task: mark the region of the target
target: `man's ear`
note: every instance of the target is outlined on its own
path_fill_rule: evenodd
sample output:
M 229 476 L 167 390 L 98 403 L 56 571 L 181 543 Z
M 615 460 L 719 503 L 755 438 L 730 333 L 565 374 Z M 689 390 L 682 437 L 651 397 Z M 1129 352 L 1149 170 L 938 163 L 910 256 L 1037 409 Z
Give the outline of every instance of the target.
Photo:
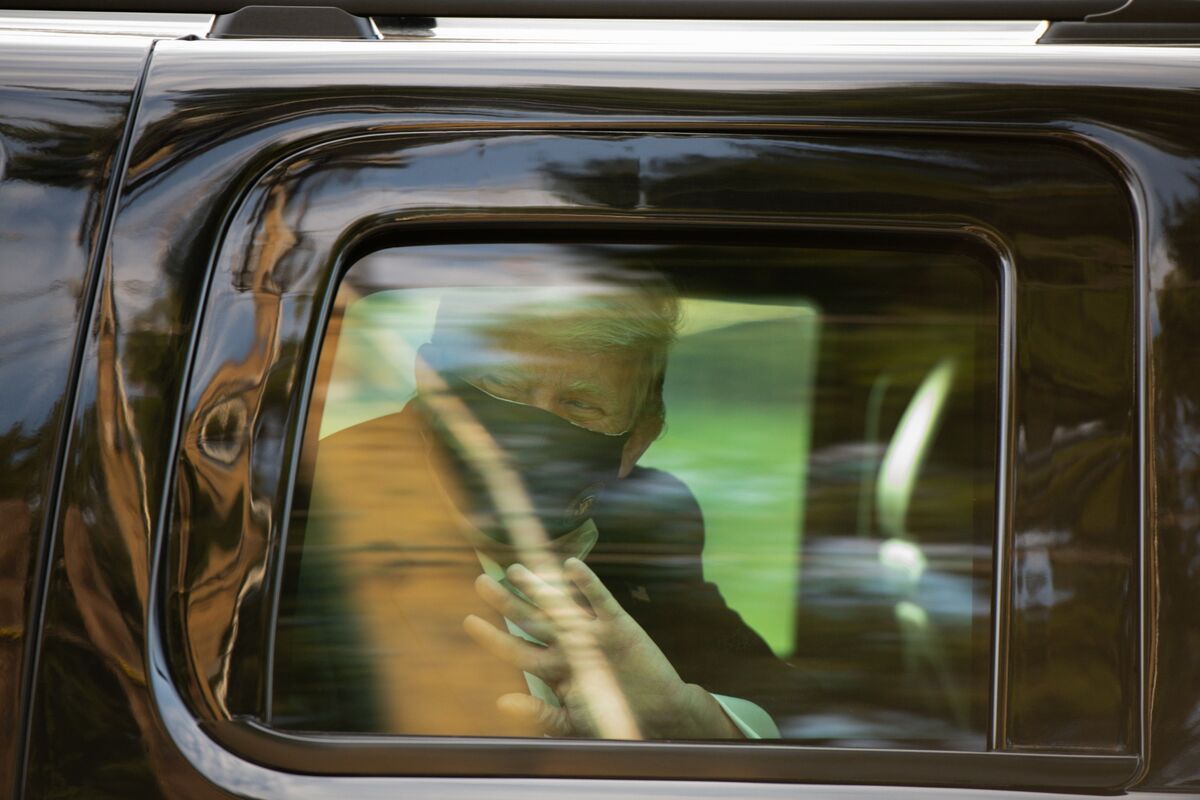
M 625 478 L 630 474 L 639 459 L 662 432 L 663 424 L 662 418 L 657 416 L 644 416 L 634 427 L 624 447 L 618 477 Z

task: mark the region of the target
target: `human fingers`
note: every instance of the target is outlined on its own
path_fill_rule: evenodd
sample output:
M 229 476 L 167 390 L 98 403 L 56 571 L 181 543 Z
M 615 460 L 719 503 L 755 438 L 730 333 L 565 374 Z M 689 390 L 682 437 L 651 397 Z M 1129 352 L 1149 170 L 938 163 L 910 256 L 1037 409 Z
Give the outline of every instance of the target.
M 553 643 L 556 638 L 556 630 L 544 614 L 530 603 L 522 599 L 493 579 L 486 575 L 480 575 L 475 582 L 476 592 L 487 604 L 505 618 L 511 621 L 527 633 L 548 644 Z
M 570 602 L 569 596 L 563 591 L 563 587 L 555 586 L 520 563 L 513 563 L 506 571 L 506 575 L 511 582 L 540 607 L 546 609 L 565 602 Z
M 497 701 L 497 708 L 503 713 L 519 721 L 536 726 L 549 736 L 560 737 L 572 736 L 576 733 L 565 710 L 551 705 L 540 699 L 530 695 L 513 693 L 501 696 Z
M 492 624 L 473 614 L 464 619 L 463 628 L 474 641 L 497 658 L 521 670 L 535 675 L 549 682 L 554 682 L 560 678 L 563 671 L 561 659 L 557 657 L 557 652 L 531 643 L 519 637 L 500 631 Z
M 568 580 L 577 587 L 590 604 L 597 617 L 603 619 L 611 619 L 624 613 L 622 607 L 591 569 L 581 559 L 571 558 L 564 563 L 564 573 Z

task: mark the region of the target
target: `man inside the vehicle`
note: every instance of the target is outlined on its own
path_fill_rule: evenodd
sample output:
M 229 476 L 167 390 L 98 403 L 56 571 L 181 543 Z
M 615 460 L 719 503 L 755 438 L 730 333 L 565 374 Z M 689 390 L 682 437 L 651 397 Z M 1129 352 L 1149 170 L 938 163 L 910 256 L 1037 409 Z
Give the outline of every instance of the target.
M 366 681 L 377 688 L 375 702 L 352 703 L 356 717 L 327 727 L 415 734 L 584 736 L 705 739 L 779 736 L 767 707 L 796 684 L 794 673 L 731 608 L 702 574 L 703 520 L 688 487 L 664 472 L 638 466 L 638 461 L 663 430 L 666 412 L 661 392 L 680 307 L 673 290 L 658 277 L 623 278 L 538 289 L 520 286 L 447 290 L 432 335 L 416 359 L 417 395 L 403 411 L 337 432 L 320 443 L 306 536 L 306 559 L 297 596 L 302 620 L 322 618 L 312 604 L 333 571 L 346 596 L 350 622 L 299 652 L 322 653 L 315 668 L 346 692 Z M 277 680 L 277 707 L 288 709 L 287 691 L 305 694 L 299 666 Z M 369 666 L 337 664 L 338 636 L 342 653 L 366 647 L 376 654 Z M 321 563 L 319 552 L 342 551 L 338 564 Z M 363 724 L 370 705 L 377 721 Z

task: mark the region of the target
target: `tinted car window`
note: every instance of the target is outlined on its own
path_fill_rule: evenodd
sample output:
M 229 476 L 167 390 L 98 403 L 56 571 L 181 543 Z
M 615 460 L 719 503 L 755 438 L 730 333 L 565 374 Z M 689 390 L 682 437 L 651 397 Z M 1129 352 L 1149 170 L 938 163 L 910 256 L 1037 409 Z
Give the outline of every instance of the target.
M 321 353 L 285 558 L 271 723 L 285 729 L 457 735 L 536 735 L 778 739 L 871 746 L 882 743 L 984 749 L 995 479 L 997 280 L 990 267 L 958 253 L 722 245 L 492 243 L 393 248 L 355 263 L 343 279 Z M 549 585 L 509 568 L 530 563 Z

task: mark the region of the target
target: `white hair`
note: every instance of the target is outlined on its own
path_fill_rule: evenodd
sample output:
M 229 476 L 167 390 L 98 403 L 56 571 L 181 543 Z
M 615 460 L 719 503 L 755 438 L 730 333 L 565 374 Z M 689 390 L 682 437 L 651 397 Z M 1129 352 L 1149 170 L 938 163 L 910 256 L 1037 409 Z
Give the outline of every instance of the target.
M 431 343 L 458 348 L 481 348 L 481 339 L 503 331 L 522 331 L 536 336 L 558 349 L 582 353 L 632 353 L 645 360 L 647 389 L 639 416 L 651 414 L 663 419 L 662 387 L 669 350 L 675 339 L 681 318 L 679 299 L 673 287 L 658 275 L 647 274 L 614 282 L 595 282 L 546 286 L 503 286 L 448 290 L 441 300 Z

